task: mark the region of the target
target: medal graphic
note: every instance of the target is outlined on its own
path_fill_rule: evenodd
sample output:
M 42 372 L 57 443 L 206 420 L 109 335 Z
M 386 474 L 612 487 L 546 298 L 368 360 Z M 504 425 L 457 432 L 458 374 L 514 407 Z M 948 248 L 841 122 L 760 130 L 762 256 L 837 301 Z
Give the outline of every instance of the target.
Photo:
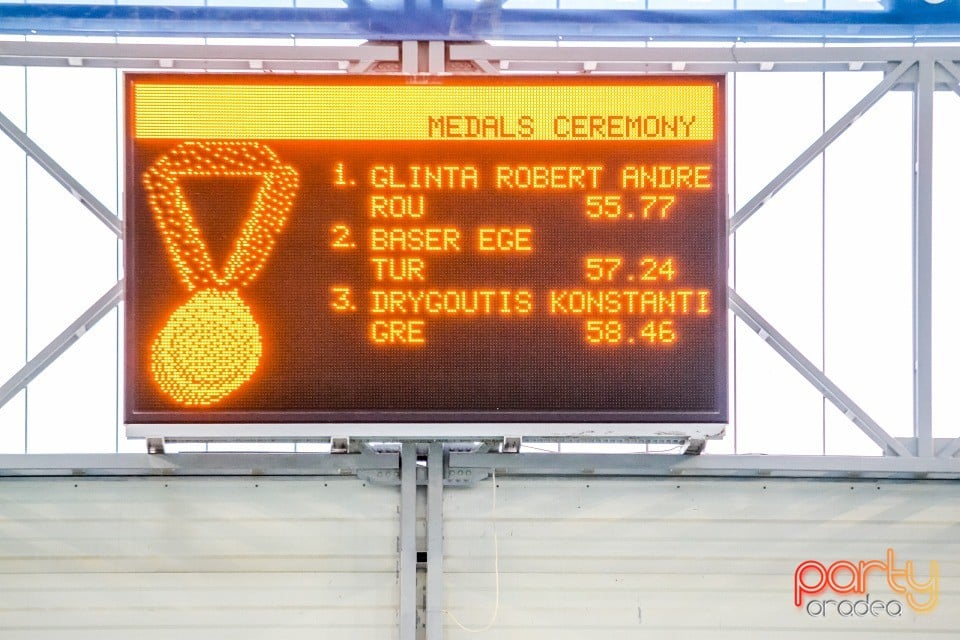
M 182 143 L 158 159 L 142 176 L 149 204 L 169 257 L 181 281 L 193 295 L 174 311 L 151 345 L 150 368 L 154 380 L 163 392 L 180 404 L 198 407 L 214 405 L 247 382 L 257 369 L 262 353 L 262 340 L 259 327 L 249 307 L 240 295 L 240 290 L 254 280 L 264 266 L 289 215 L 299 184 L 299 176 L 291 166 L 283 164 L 272 150 L 258 142 L 240 141 L 197 141 Z M 257 178 L 262 181 L 221 272 L 217 272 L 211 254 L 185 196 L 181 179 L 204 178 Z

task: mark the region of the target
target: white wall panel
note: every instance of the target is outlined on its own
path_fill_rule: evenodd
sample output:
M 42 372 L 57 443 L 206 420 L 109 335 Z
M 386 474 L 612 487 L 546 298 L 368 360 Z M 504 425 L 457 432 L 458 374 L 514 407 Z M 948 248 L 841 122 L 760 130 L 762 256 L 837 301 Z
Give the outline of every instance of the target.
M 790 480 L 726 480 L 498 479 L 495 515 L 490 481 L 470 490 L 445 491 L 445 607 L 467 627 L 482 627 L 489 622 L 497 597 L 495 563 L 499 566 L 499 613 L 492 627 L 482 637 L 501 639 L 672 639 L 869 638 L 873 640 L 916 638 L 955 638 L 960 624 L 960 490 L 956 484 Z M 926 616 L 905 607 L 901 617 L 811 617 L 793 605 L 793 575 L 798 564 L 809 559 L 824 562 L 884 559 L 887 547 L 894 549 L 898 568 L 911 559 L 919 576 L 925 579 L 932 559 L 940 564 L 940 605 Z M 895 596 L 878 573 L 867 578 L 871 598 L 889 600 Z M 445 616 L 445 639 L 474 637 Z M 817 597 L 856 600 L 862 596 L 828 594 Z
M 117 480 L 65 479 L 0 481 L 0 638 L 23 640 L 56 639 L 76 640 L 228 638 L 232 639 L 365 638 L 383 640 L 397 637 L 397 489 L 369 486 L 354 478 L 287 479 L 269 478 L 215 479 L 157 478 Z

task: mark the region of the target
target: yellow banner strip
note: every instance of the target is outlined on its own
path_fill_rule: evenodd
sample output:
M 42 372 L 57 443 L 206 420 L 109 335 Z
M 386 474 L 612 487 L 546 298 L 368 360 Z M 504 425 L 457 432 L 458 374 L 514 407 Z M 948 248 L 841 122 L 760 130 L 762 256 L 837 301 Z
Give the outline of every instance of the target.
M 712 140 L 714 136 L 714 86 L 710 84 L 648 85 L 611 84 L 545 85 L 416 85 L 176 84 L 161 84 L 152 82 L 134 85 L 133 133 L 137 139 L 288 140 L 351 140 L 466 141 L 489 140 L 575 141 L 643 141 Z

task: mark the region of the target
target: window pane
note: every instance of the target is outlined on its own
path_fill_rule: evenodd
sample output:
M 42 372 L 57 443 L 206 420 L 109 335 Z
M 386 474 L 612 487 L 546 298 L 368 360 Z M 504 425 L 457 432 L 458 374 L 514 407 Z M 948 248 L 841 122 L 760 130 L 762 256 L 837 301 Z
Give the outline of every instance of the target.
M 955 419 L 956 412 L 957 382 L 960 378 L 960 312 L 957 296 L 960 289 L 960 228 L 960 183 L 957 179 L 960 156 L 956 141 L 960 139 L 960 97 L 951 92 L 936 93 L 934 119 L 933 254 L 933 423 L 935 437 L 960 437 L 960 422 Z
M 36 163 L 30 161 L 27 168 L 28 250 L 28 353 L 32 358 L 116 282 L 118 265 L 116 236 Z M 31 68 L 27 73 L 28 135 L 111 210 L 117 210 L 117 74 L 114 70 Z M 28 398 L 28 447 L 31 452 L 116 450 L 116 321 L 107 318 L 90 330 L 31 383 Z
M 3 302 L 3 309 L 0 313 L 0 386 L 4 383 L 25 364 L 26 358 L 26 181 L 26 155 L 5 135 L 0 132 L 0 182 L 3 186 L 3 203 L 0 209 L 0 281 L 0 298 Z M 0 112 L 22 130 L 25 122 L 24 68 L 0 67 Z M 19 453 L 23 451 L 25 419 L 25 393 L 21 392 L 0 409 L 0 453 Z
M 912 318 L 911 305 L 912 135 L 912 93 L 892 91 L 847 130 L 826 152 L 826 266 L 825 313 L 826 371 L 833 380 L 891 434 L 902 436 L 912 435 Z M 877 78 L 845 73 L 827 76 L 827 113 L 837 113 L 831 103 L 853 104 L 873 86 Z
M 779 330 L 790 342 L 815 363 L 821 362 L 822 340 L 822 165 L 818 158 L 758 210 L 736 233 L 735 245 L 736 289 L 753 307 Z M 821 73 L 744 73 L 736 75 L 735 146 L 735 200 L 741 207 L 823 132 Z M 820 453 L 822 449 L 822 399 L 819 393 L 751 330 L 739 324 L 736 347 L 737 374 L 736 435 L 738 452 Z
M 736 375 L 737 393 L 735 433 L 738 454 L 757 453 L 804 455 L 816 455 L 822 453 L 822 398 L 817 390 L 811 385 L 753 331 L 741 322 L 737 322 L 736 343 L 737 352 Z
M 0 385 L 22 367 L 25 361 L 26 263 L 26 194 L 25 190 L 26 156 L 16 144 L 4 134 L 0 132 L 0 182 L 3 186 L 3 198 L 0 210 L 0 276 L 0 298 L 3 302 L 3 310 L 0 314 Z M 22 130 L 24 119 L 24 72 L 22 68 L 0 68 L 0 111 Z
M 116 450 L 116 399 L 117 375 L 115 355 L 117 329 L 116 310 L 90 329 L 30 384 L 27 404 L 29 413 L 28 453 L 77 453 L 112 452 Z

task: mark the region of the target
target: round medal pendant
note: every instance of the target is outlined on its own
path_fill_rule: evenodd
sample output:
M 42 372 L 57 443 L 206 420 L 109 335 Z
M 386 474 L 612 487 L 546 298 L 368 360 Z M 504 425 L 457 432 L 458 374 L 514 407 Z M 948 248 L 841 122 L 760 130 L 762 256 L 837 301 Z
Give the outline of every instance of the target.
M 262 353 L 262 341 L 259 328 L 248 305 L 243 301 L 236 289 L 224 290 L 212 288 L 199 291 L 173 313 L 152 344 L 151 355 L 151 367 L 154 378 L 161 389 L 176 401 L 188 406 L 207 406 L 218 402 L 250 379 L 259 364 Z

